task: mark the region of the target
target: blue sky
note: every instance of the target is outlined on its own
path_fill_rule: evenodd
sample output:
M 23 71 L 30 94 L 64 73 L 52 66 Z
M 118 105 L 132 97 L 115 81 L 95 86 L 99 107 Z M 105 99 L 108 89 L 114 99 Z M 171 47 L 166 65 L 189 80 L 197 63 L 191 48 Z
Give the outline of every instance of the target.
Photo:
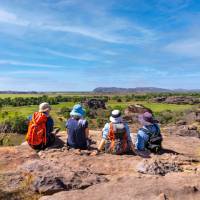
M 0 0 L 0 90 L 51 91 L 88 91 L 100 86 L 133 87 L 139 87 L 150 86 L 168 88 L 183 88 L 190 89 L 199 88 L 200 82 L 200 2 L 197 0 Z

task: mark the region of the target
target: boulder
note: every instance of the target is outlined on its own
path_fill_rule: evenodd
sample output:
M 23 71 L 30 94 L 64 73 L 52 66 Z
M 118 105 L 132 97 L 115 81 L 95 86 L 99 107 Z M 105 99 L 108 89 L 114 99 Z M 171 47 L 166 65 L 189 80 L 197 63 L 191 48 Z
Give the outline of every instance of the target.
M 91 109 L 100 109 L 98 108 L 106 109 L 105 101 L 101 99 L 91 99 L 87 100 L 84 102 L 83 103 L 85 106 L 90 108 Z
M 195 137 L 200 138 L 200 133 L 196 126 L 194 125 L 190 125 L 192 126 L 178 126 L 175 133 L 176 134 L 180 136 L 184 136 Z
M 134 104 L 136 105 L 131 105 L 129 106 L 125 109 L 123 119 L 129 123 L 137 123 L 138 121 L 138 116 L 139 114 L 143 114 L 144 112 L 148 112 L 152 113 L 152 110 L 144 106 L 139 104 Z
M 187 121 L 185 120 L 180 120 L 176 122 L 176 125 L 181 126 L 182 125 L 186 125 L 187 123 Z
M 134 104 L 136 105 L 131 105 L 126 108 L 128 109 L 125 109 L 124 114 L 127 115 L 139 114 L 143 114 L 144 112 L 148 112 L 152 113 L 152 110 L 144 106 L 139 104 Z
M 165 101 L 167 97 L 157 97 L 152 100 L 157 103 L 161 103 Z

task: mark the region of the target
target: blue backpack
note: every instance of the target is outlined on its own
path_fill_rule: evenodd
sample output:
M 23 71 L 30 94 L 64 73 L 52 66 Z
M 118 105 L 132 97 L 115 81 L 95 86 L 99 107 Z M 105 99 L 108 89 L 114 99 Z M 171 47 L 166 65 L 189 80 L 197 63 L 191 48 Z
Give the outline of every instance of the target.
M 162 139 L 163 141 L 162 136 L 159 128 L 155 123 L 154 125 L 156 128 L 156 132 L 152 132 L 149 130 L 144 128 L 140 128 L 140 130 L 146 133 L 149 137 L 149 139 L 147 143 L 146 144 L 146 148 L 150 150 L 152 152 L 157 153 L 161 150 L 162 146 Z

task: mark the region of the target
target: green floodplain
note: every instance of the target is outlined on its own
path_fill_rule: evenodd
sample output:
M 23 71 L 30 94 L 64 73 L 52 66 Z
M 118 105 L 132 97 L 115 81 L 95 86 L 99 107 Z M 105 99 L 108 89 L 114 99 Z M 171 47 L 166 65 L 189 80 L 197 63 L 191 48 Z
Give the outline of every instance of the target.
M 161 116 L 170 115 L 167 119 L 168 121 L 177 119 L 177 116 L 181 116 L 184 111 L 193 109 L 196 105 L 185 104 L 187 105 L 181 105 L 161 103 L 157 103 L 153 102 L 150 93 L 147 99 L 143 93 L 142 98 L 131 98 L 134 94 L 104 94 L 102 95 L 107 97 L 106 107 L 107 107 L 106 111 L 100 111 L 96 117 L 88 117 L 89 124 L 91 129 L 101 129 L 108 118 L 109 114 L 112 109 L 119 109 L 123 111 L 130 105 L 136 104 L 140 104 L 146 107 L 151 109 L 155 114 L 155 116 Z M 8 105 L 4 105 L 0 107 L 0 125 L 6 121 L 11 120 L 15 120 L 15 116 L 19 116 L 25 119 L 36 111 L 38 110 L 38 105 L 14 106 Z M 0 94 L 0 99 L 4 99 L 9 98 L 13 99 L 23 97 L 24 99 L 34 97 L 41 97 L 44 95 L 48 97 L 55 97 L 59 95 L 64 96 L 70 97 L 101 98 L 102 94 L 84 93 L 42 93 L 40 94 Z M 51 116 L 54 118 L 55 126 L 61 128 L 61 130 L 65 130 L 65 121 L 69 115 L 65 113 L 63 115 L 62 111 L 65 110 L 69 113 L 70 109 L 72 108 L 74 104 L 79 103 L 75 100 L 72 101 L 62 102 L 52 106 Z M 20 143 L 24 137 L 24 135 L 20 135 L 18 139 L 20 141 L 16 141 L 11 133 L 8 138 L 7 133 L 2 143 L 0 137 L 0 145 L 8 144 L 9 142 L 14 145 Z M 155 94 L 152 96 L 155 97 Z

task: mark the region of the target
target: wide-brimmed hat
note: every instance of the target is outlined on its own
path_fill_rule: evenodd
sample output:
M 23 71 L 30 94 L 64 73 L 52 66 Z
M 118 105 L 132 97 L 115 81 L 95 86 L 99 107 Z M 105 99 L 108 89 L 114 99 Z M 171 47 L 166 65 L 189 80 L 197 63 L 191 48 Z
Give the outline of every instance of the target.
M 122 119 L 120 110 L 113 110 L 110 117 L 110 121 L 114 123 L 118 123 L 122 122 Z
M 39 112 L 46 112 L 51 110 L 51 106 L 48 104 L 50 103 L 44 102 L 40 104 L 39 107 Z
M 71 116 L 75 116 L 82 117 L 85 115 L 85 111 L 80 104 L 76 104 L 76 106 L 75 104 L 71 112 L 70 113 Z
M 139 116 L 138 118 L 141 124 L 146 125 L 150 125 L 156 123 L 160 122 L 159 121 L 155 119 L 154 119 L 153 115 L 149 112 L 146 112 L 140 115 Z

